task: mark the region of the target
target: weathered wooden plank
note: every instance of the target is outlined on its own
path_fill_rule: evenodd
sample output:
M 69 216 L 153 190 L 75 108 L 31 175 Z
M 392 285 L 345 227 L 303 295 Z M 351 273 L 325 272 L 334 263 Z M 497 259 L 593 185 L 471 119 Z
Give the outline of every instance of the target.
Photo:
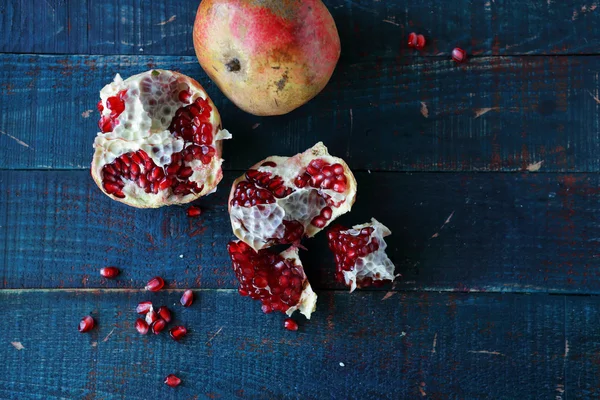
M 424 2 L 417 0 L 379 2 L 364 0 L 351 1 L 339 0 L 326 0 L 326 4 L 334 17 L 342 40 L 345 60 L 350 60 L 414 54 L 405 44 L 408 33 L 414 30 L 427 35 L 428 45 L 424 55 L 446 54 L 457 45 L 463 46 L 472 54 L 566 54 L 596 52 L 600 21 L 596 4 L 570 0 L 544 2 L 530 1 L 513 2 L 453 0 L 439 0 Z M 96 0 L 92 3 L 73 0 L 60 1 L 10 0 L 0 4 L 0 52 L 39 53 L 118 54 L 143 54 L 193 55 L 192 31 L 198 0 L 173 1 L 155 0 Z
M 598 171 L 600 147 L 598 76 L 600 57 L 560 57 L 480 58 L 461 68 L 446 60 L 401 61 L 381 64 L 374 70 L 370 64 L 354 64 L 341 67 L 323 93 L 307 105 L 288 115 L 275 118 L 260 118 L 244 113 L 227 100 L 206 77 L 193 57 L 129 57 L 0 55 L 0 168 L 87 168 L 91 158 L 93 138 L 98 130 L 96 104 L 99 89 L 118 72 L 126 76 L 154 67 L 177 69 L 202 81 L 220 109 L 225 125 L 234 135 L 234 139 L 226 144 L 226 169 L 244 169 L 268 155 L 298 153 L 322 139 L 335 154 L 343 156 L 355 170 L 414 171 L 515 171 L 522 170 L 561 171 Z
M 390 227 L 394 233 L 389 239 L 389 253 L 403 277 L 395 286 L 395 290 L 581 293 L 600 293 L 600 273 L 598 269 L 598 241 L 600 237 L 600 177 L 596 174 L 446 174 L 424 173 L 418 174 L 358 173 L 358 199 L 352 212 L 338 220 L 345 225 L 361 223 L 375 217 Z M 104 287 L 140 288 L 153 275 L 159 274 L 169 281 L 170 287 L 234 288 L 237 284 L 224 246 L 232 237 L 225 201 L 232 181 L 239 173 L 228 172 L 217 193 L 200 201 L 204 213 L 197 219 L 188 219 L 183 208 L 174 207 L 155 210 L 137 210 L 108 199 L 98 190 L 86 171 L 1 171 L 0 178 L 0 281 L 3 288 Z M 333 259 L 326 245 L 326 236 L 322 234 L 304 243 L 310 251 L 300 253 L 313 285 L 318 288 L 342 288 L 333 281 Z M 125 272 L 117 281 L 105 282 L 98 274 L 99 267 L 116 264 Z
M 120 292 L 1 291 L 2 313 L 0 328 L 4 332 L 0 352 L 7 367 L 0 382 L 0 396 L 4 398 L 109 398 L 199 398 L 364 399 L 430 398 L 437 399 L 590 398 L 598 396 L 598 329 L 600 301 L 597 297 L 573 297 L 534 295 L 405 294 L 383 301 L 377 292 L 355 293 L 321 292 L 318 308 L 310 321 L 301 320 L 299 332 L 289 332 L 282 328 L 282 315 L 264 315 L 252 302 L 231 291 L 196 291 L 196 302 L 189 310 L 174 306 L 177 320 L 188 326 L 190 333 L 182 342 L 176 343 L 166 336 L 139 336 L 133 328 L 135 303 L 148 298 L 148 293 Z M 78 334 L 76 327 L 81 317 L 90 313 L 97 319 L 99 327 L 87 335 Z M 178 292 L 155 294 L 150 298 L 158 304 L 173 304 L 179 296 Z M 184 383 L 176 389 L 169 389 L 161 381 L 169 372 L 179 375 Z M 20 342 L 25 348 L 19 351 L 10 342 Z

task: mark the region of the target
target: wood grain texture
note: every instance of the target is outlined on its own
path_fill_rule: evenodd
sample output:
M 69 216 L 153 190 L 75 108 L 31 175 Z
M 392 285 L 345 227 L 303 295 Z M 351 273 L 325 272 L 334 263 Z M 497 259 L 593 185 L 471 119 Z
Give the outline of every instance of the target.
M 388 252 L 403 276 L 393 290 L 579 293 L 600 293 L 600 273 L 598 269 L 600 178 L 597 174 L 436 174 L 358 173 L 357 177 L 359 190 L 353 212 L 337 220 L 347 226 L 365 222 L 374 217 L 389 226 L 394 233 L 388 240 Z M 0 176 L 0 281 L 2 288 L 103 287 L 140 288 L 153 275 L 162 275 L 171 287 L 234 288 L 236 283 L 225 248 L 232 235 L 225 203 L 230 186 L 237 173 L 228 172 L 217 193 L 201 200 L 202 217 L 190 220 L 182 207 L 167 207 L 156 210 L 137 210 L 111 200 L 99 191 L 86 171 L 1 171 Z M 333 279 L 334 263 L 326 244 L 326 234 L 303 242 L 310 251 L 301 253 L 309 278 L 316 288 L 341 288 Z M 116 265 L 125 271 L 117 281 L 105 282 L 97 271 L 105 265 Z
M 0 381 L 0 398 L 32 399 L 43 393 L 46 400 L 63 397 L 96 399 L 115 398 L 140 399 L 158 398 L 289 399 L 383 399 L 416 398 L 440 399 L 593 398 L 598 396 L 600 300 L 596 297 L 574 297 L 535 295 L 402 294 L 382 301 L 382 294 L 377 292 L 359 293 L 321 292 L 317 310 L 310 322 L 300 318 L 299 332 L 285 331 L 281 314 L 264 315 L 254 303 L 232 291 L 196 291 L 196 303 L 187 310 L 173 305 L 176 320 L 186 325 L 191 333 L 181 342 L 176 344 L 166 335 L 139 336 L 133 327 L 136 303 L 149 297 L 147 293 L 133 292 L 0 291 L 2 314 L 0 326 L 3 333 L 0 354 L 7 367 Z M 81 316 L 93 314 L 99 327 L 88 334 L 79 334 L 76 328 Z M 181 294 L 163 292 L 150 297 L 157 304 L 173 304 Z M 170 372 L 179 375 L 184 382 L 176 389 L 167 388 L 161 381 Z M 17 350 L 10 342 L 20 342 L 25 349 Z
M 201 80 L 219 108 L 225 125 L 235 136 L 225 145 L 225 168 L 242 170 L 272 154 L 290 155 L 304 150 L 322 139 L 334 154 L 344 157 L 353 169 L 379 171 L 562 171 L 592 172 L 599 170 L 600 139 L 598 76 L 600 57 L 483 57 L 459 67 L 449 61 L 436 59 L 382 62 L 375 66 L 363 63 L 341 66 L 323 93 L 303 107 L 285 116 L 274 118 L 260 118 L 244 113 L 227 100 L 205 76 L 194 57 L 0 55 L 0 168 L 21 169 L 52 168 L 56 169 L 87 168 L 91 158 L 93 140 L 98 130 L 96 105 L 99 91 L 118 71 L 125 77 L 152 68 L 176 69 Z
M 345 61 L 379 57 L 415 55 L 405 45 L 408 32 L 417 31 L 426 35 L 428 43 L 423 55 L 447 54 L 457 45 L 476 55 L 541 54 L 576 54 L 596 52 L 600 18 L 596 3 L 572 0 L 552 1 L 491 1 L 447 0 L 419 1 L 325 0 L 326 4 L 335 19 L 343 45 L 343 56 Z M 96 0 L 89 2 L 74 0 L 9 0 L 0 5 L 0 52 L 31 53 L 122 54 L 193 55 L 192 31 L 198 0 L 171 1 L 157 0 Z

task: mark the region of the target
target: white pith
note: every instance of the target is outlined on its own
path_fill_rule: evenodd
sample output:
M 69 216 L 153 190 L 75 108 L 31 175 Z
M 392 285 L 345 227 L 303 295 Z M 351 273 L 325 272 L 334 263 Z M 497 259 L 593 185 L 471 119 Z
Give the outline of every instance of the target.
M 281 177 L 285 186 L 295 190 L 292 194 L 284 198 L 275 198 L 275 203 L 258 205 L 248 207 L 232 206 L 231 201 L 238 183 L 245 180 L 245 175 L 238 178 L 233 184 L 229 199 L 229 209 L 232 228 L 235 235 L 257 251 L 271 245 L 270 239 L 282 239 L 286 228 L 282 224 L 283 220 L 297 220 L 303 224 L 306 237 L 311 237 L 323 229 L 339 216 L 349 211 L 355 201 L 356 189 L 356 180 L 346 163 L 341 159 L 330 155 L 321 141 L 320 142 L 306 151 L 291 157 L 271 156 L 251 167 L 260 171 L 271 172 L 273 177 L 277 175 Z M 310 161 L 317 158 L 321 159 L 330 164 L 340 163 L 344 168 L 347 181 L 347 187 L 345 192 L 341 193 L 328 189 L 318 189 L 307 185 L 303 188 L 295 187 L 294 180 L 299 174 L 304 172 Z M 339 207 L 332 207 L 332 216 L 323 228 L 319 228 L 311 224 L 313 217 L 317 216 L 325 205 L 325 199 L 315 194 L 328 194 L 336 203 L 345 200 Z M 269 160 L 276 163 L 277 167 L 260 166 Z
M 107 99 L 116 95 L 123 90 L 127 90 L 125 100 L 125 109 L 117 119 L 118 123 L 111 132 L 105 133 L 99 132 L 94 143 L 95 151 L 91 167 L 92 176 L 102 191 L 114 199 L 136 207 L 147 208 L 155 208 L 165 205 L 184 204 L 215 191 L 217 185 L 222 178 L 222 140 L 231 138 L 231 134 L 226 130 L 220 130 L 221 121 L 218 111 L 200 84 L 187 76 L 167 70 L 151 70 L 124 80 L 117 74 L 113 82 L 105 86 L 99 94 L 104 108 L 102 115 L 109 116 L 111 111 L 107 106 Z M 216 154 L 206 166 L 198 159 L 184 164 L 192 168 L 193 174 L 188 180 L 197 182 L 198 186 L 205 185 L 200 193 L 174 196 L 171 189 L 163 190 L 156 193 L 147 193 L 133 182 L 126 180 L 123 190 L 126 198 L 120 199 L 105 192 L 102 183 L 102 167 L 124 154 L 140 150 L 144 150 L 156 165 L 163 167 L 171 162 L 171 155 L 184 150 L 184 140 L 173 135 L 168 129 L 177 110 L 192 103 L 199 97 L 206 99 L 212 108 L 210 119 L 213 129 L 213 145 Z M 189 102 L 185 104 L 179 100 L 178 93 L 184 90 L 189 90 L 191 94 Z M 193 144 L 189 142 L 186 147 Z
M 372 217 L 371 222 L 354 226 L 350 229 L 344 231 L 340 231 L 341 234 L 349 234 L 355 236 L 360 235 L 360 230 L 366 227 L 372 227 L 373 231 L 370 236 L 368 244 L 372 242 L 373 238 L 376 238 L 379 245 L 378 250 L 363 257 L 359 257 L 351 271 L 343 271 L 343 273 L 346 285 L 350 286 L 350 293 L 355 290 L 362 279 L 371 277 L 373 281 L 380 280 L 391 280 L 395 279 L 394 272 L 395 267 L 385 252 L 387 245 L 384 239 L 392 233 L 388 228 Z

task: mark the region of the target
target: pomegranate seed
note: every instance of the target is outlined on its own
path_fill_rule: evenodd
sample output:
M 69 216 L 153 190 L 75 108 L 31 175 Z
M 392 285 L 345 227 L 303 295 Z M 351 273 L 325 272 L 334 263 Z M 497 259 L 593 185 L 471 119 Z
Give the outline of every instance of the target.
M 146 314 L 145 321 L 150 325 L 159 319 L 158 313 L 156 312 L 152 309 Z
M 136 321 L 135 325 L 137 332 L 143 335 L 147 334 L 149 330 L 149 326 L 144 319 L 140 318 L 139 317 Z
M 188 90 L 184 90 L 186 91 L 181 91 L 178 96 L 180 101 L 184 103 L 189 104 L 191 96 L 191 92 Z
M 165 306 L 161 306 L 157 311 L 158 316 L 164 320 L 168 323 L 171 322 L 171 313 L 169 309 Z
M 418 34 L 420 35 L 417 35 L 417 42 L 415 46 L 416 49 L 418 50 L 422 50 L 425 46 L 426 42 L 425 38 L 422 34 Z
M 177 341 L 179 340 L 187 334 L 187 329 L 183 326 L 176 326 L 172 328 L 171 328 L 169 332 L 172 339 L 176 340 Z
M 417 43 L 417 34 L 414 32 L 413 32 L 409 34 L 408 39 L 408 47 L 412 48 L 416 47 Z
M 179 385 L 181 383 L 181 379 L 174 375 L 175 374 L 171 374 L 167 376 L 164 381 L 165 384 L 171 387 L 175 387 Z
M 180 303 L 185 307 L 189 307 L 193 302 L 194 297 L 193 292 L 194 291 L 187 289 L 189 290 L 185 290 L 180 300 Z
M 293 319 L 289 318 L 286 318 L 284 322 L 284 327 L 288 330 L 293 331 L 297 331 L 298 329 L 298 325 Z
M 120 273 L 119 269 L 113 266 L 111 266 L 107 267 L 101 268 L 100 272 L 101 276 L 111 279 L 116 277 Z
M 150 301 L 146 301 L 138 304 L 136 308 L 136 312 L 139 314 L 147 314 L 148 312 L 152 310 L 152 304 Z
M 161 277 L 154 277 L 149 281 L 145 287 L 145 289 L 152 292 L 156 292 L 160 290 L 164 287 L 165 282 L 164 281 Z
M 156 321 L 151 324 L 151 329 L 154 334 L 157 335 L 162 332 L 165 328 L 167 323 L 166 322 L 165 320 L 161 319 L 157 319 Z
M 201 210 L 199 207 L 195 206 L 191 206 L 187 209 L 187 213 L 188 217 L 196 217 L 200 215 L 201 215 Z
M 94 319 L 90 316 L 86 316 L 80 321 L 78 328 L 79 332 L 84 333 L 89 331 L 94 327 L 95 323 Z
M 97 104 L 97 108 L 100 113 L 102 113 L 104 109 L 104 107 L 102 103 L 102 100 L 100 100 Z
M 465 51 L 460 48 L 456 48 L 452 50 L 452 58 L 455 62 L 460 63 L 461 63 L 467 60 L 466 59 L 467 55 Z

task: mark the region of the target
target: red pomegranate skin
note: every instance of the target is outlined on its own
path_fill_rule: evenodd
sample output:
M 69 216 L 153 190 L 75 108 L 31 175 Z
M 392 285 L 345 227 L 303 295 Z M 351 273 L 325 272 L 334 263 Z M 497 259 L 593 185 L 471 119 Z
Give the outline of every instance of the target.
M 227 97 L 243 110 L 256 115 L 279 115 L 287 113 L 307 102 L 319 93 L 329 81 L 340 55 L 340 42 L 335 22 L 324 4 L 319 0 L 203 0 L 198 9 L 194 27 L 194 45 L 200 64 Z

